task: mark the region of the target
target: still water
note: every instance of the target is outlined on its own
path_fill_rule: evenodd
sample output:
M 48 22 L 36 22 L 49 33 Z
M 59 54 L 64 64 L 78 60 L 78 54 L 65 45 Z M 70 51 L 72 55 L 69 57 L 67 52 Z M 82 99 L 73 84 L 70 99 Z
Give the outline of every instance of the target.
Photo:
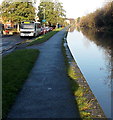
M 112 65 L 111 54 L 112 53 L 111 46 L 111 40 L 113 40 L 113 35 L 112 37 L 105 35 L 103 34 L 105 33 L 93 33 L 92 31 L 88 31 L 84 30 L 81 32 L 82 31 L 78 31 L 72 28 L 70 28 L 67 38 L 68 45 L 73 56 L 78 65 L 86 80 L 98 101 L 103 110 L 105 114 L 108 118 L 111 118 L 111 86 L 112 78 L 111 74 L 112 68 L 111 63 Z

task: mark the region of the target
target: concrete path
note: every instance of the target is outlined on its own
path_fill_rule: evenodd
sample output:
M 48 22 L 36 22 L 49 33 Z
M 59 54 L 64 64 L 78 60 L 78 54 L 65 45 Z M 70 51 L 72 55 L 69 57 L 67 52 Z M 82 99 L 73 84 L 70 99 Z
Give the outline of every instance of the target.
M 40 54 L 25 84 L 24 85 L 22 90 L 18 96 L 16 101 L 10 112 L 8 116 L 8 118 L 79 118 L 79 114 L 75 104 L 74 97 L 72 94 L 70 84 L 67 78 L 65 67 L 64 59 L 62 53 L 61 47 L 62 43 L 62 37 L 63 39 L 65 33 L 65 29 L 56 34 L 46 42 L 42 44 L 29 47 L 28 48 L 38 49 L 40 50 Z

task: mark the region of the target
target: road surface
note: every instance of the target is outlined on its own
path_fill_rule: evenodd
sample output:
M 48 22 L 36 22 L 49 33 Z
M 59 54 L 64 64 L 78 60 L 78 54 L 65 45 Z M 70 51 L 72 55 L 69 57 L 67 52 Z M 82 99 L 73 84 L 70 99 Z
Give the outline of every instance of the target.
M 0 53 L 4 54 L 5 53 L 11 50 L 14 50 L 17 44 L 18 44 L 26 40 L 31 39 L 29 40 L 34 39 L 36 38 L 32 38 L 26 37 L 22 38 L 18 35 L 20 34 L 16 34 L 16 35 L 11 36 L 13 35 L 5 35 L 1 37 L 0 38 Z

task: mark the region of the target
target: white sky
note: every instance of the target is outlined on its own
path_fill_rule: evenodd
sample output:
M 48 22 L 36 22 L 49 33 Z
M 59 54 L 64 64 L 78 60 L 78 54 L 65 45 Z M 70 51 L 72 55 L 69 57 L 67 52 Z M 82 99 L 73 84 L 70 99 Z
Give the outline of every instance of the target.
M 65 10 L 66 10 L 67 16 L 67 17 L 71 18 L 75 18 L 80 17 L 94 11 L 98 8 L 102 7 L 105 3 L 105 0 L 58 0 L 62 2 Z
M 66 11 L 66 17 L 69 18 L 75 18 L 80 17 L 94 11 L 98 8 L 102 7 L 102 5 L 104 5 L 106 0 L 60 0 L 58 1 L 63 3 L 63 6 Z M 35 0 L 39 3 L 40 0 Z M 0 4 L 2 1 L 4 0 L 0 0 Z

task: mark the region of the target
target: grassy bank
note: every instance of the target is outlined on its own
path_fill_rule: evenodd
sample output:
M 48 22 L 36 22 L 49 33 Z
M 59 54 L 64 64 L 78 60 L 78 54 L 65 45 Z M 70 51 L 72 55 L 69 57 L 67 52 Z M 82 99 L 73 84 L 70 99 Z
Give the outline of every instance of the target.
M 9 110 L 14 102 L 16 97 L 18 93 L 22 87 L 23 84 L 27 78 L 29 73 L 30 72 L 39 53 L 39 51 L 37 50 L 30 49 L 28 50 L 17 50 L 8 55 L 3 57 L 2 68 L 3 72 L 2 76 L 3 74 L 2 83 L 2 92 L 3 90 L 2 95 L 3 93 L 2 100 L 3 100 L 2 103 L 2 114 L 3 112 L 2 117 L 4 118 L 6 117 L 8 112 L 9 112 Z
M 53 36 L 53 35 L 62 30 L 62 28 L 57 28 L 59 29 L 56 29 L 48 33 L 37 38 L 28 44 L 28 46 L 35 45 L 33 44 L 38 44 L 42 43 L 46 41 Z
M 81 118 L 83 119 L 87 118 L 91 118 L 90 113 L 85 111 L 85 109 L 88 109 L 90 107 L 87 102 L 85 98 L 83 97 L 84 91 L 83 93 L 83 88 L 79 86 L 79 85 L 76 81 L 77 78 L 78 80 L 78 77 L 82 77 L 80 75 L 75 73 L 74 69 L 73 65 L 72 67 L 72 61 L 70 61 L 71 63 L 69 63 L 69 56 L 68 56 L 66 52 L 67 52 L 64 46 L 63 46 L 62 50 L 64 55 L 65 61 L 65 63 L 67 67 L 67 74 L 70 81 L 71 87 L 72 87 L 72 91 L 74 95 L 76 98 L 75 99 L 75 103 L 77 103 L 78 108 L 80 115 Z
M 89 119 L 87 120 L 92 120 L 94 118 L 105 118 L 104 114 L 99 105 L 97 101 L 85 80 L 77 65 L 72 56 L 67 46 L 66 45 L 66 41 L 64 45 L 64 40 L 63 42 L 62 49 L 64 56 L 67 70 L 67 74 L 69 78 L 71 84 L 73 95 L 74 93 L 75 99 L 75 104 L 77 104 L 81 118 L 84 120 Z M 65 45 L 66 47 L 63 46 Z

